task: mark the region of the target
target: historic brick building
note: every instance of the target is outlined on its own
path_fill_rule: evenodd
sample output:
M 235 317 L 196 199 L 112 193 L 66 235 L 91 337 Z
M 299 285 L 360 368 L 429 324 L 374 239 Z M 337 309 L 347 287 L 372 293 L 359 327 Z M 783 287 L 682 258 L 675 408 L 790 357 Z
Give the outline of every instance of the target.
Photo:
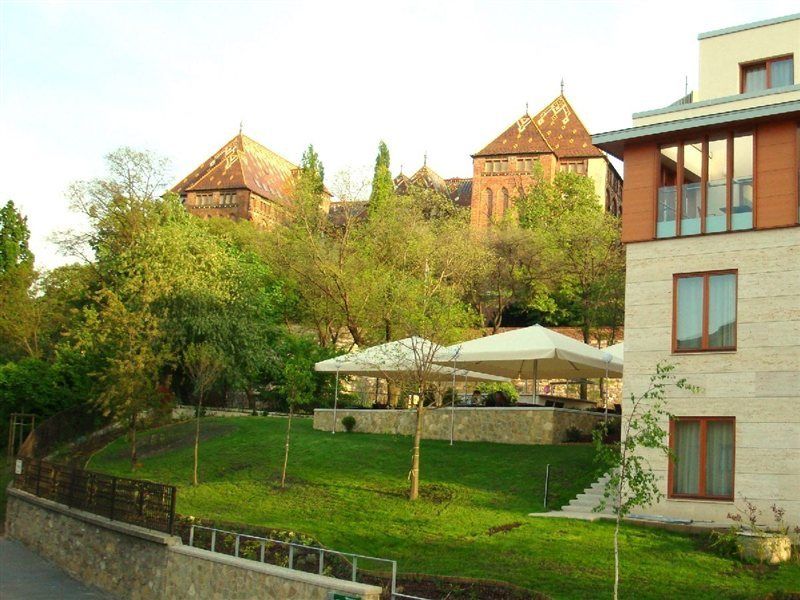
M 445 179 L 428 166 L 426 157 L 421 168 L 410 177 L 406 176 L 402 171 L 394 180 L 395 189 L 397 193 L 405 193 L 411 185 L 419 186 L 423 188 L 435 190 L 448 197 L 457 205 L 467 208 L 471 206 L 472 190 L 472 178 L 453 178 Z
M 249 220 L 263 227 L 270 227 L 283 221 L 288 207 L 292 201 L 295 177 L 299 167 L 240 132 L 190 174 L 172 188 L 172 192 L 178 194 L 189 212 L 202 217 L 224 217 Z M 326 194 L 323 208 L 327 213 L 329 199 Z
M 607 211 L 617 215 L 621 214 L 622 179 L 603 151 L 592 145 L 591 136 L 562 93 L 535 116 L 525 114 L 512 124 L 494 140 L 473 156 L 473 171 L 471 205 L 471 223 L 476 226 L 485 226 L 501 218 L 509 209 L 518 191 L 531 183 L 536 164 L 541 165 L 544 175 L 551 180 L 561 171 L 570 171 L 586 175 L 594 181 L 596 192 Z

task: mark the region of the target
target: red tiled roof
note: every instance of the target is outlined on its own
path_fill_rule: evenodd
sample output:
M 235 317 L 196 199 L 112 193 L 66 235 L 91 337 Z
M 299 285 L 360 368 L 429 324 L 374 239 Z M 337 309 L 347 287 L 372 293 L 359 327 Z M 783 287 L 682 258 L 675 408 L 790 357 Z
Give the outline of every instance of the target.
M 553 151 L 547 143 L 530 115 L 525 114 L 512 124 L 499 136 L 473 156 L 552 153 Z
M 553 150 L 558 158 L 579 158 L 604 156 L 601 150 L 591 144 L 591 136 L 569 103 L 563 95 L 560 95 L 534 117 L 534 121 L 544 139 Z
M 205 191 L 227 189 L 247 189 L 267 199 L 289 201 L 293 197 L 294 181 L 294 172 L 298 167 L 281 156 L 240 133 L 175 186 L 171 189 L 174 193 L 181 194 L 191 191 Z
M 472 189 L 472 178 L 450 178 L 445 180 L 451 200 L 456 204 L 463 207 L 468 207 L 471 205 Z
M 445 180 L 437 173 L 430 168 L 425 164 L 409 179 L 412 184 L 431 189 L 444 194 L 448 194 L 448 189 Z
M 527 114 L 521 117 L 494 140 L 474 156 L 553 153 L 559 158 L 578 158 L 603 156 L 603 152 L 591 144 L 591 136 L 569 103 L 563 95 L 560 95 L 533 117 Z

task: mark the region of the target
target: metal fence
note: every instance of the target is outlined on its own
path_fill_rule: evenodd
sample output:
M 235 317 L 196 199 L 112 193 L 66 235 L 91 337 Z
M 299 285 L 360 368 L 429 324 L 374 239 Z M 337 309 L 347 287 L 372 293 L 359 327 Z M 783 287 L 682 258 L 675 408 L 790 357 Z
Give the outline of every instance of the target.
M 123 478 L 51 463 L 42 460 L 22 458 L 17 460 L 15 471 L 14 487 L 43 498 L 118 521 L 173 534 L 176 497 L 176 487 L 147 481 Z
M 188 545 L 194 547 L 307 572 L 379 586 L 383 589 L 383 597 L 391 599 L 427 600 L 397 592 L 397 561 L 393 560 L 331 550 L 324 548 L 197 525 L 191 525 L 189 532 Z

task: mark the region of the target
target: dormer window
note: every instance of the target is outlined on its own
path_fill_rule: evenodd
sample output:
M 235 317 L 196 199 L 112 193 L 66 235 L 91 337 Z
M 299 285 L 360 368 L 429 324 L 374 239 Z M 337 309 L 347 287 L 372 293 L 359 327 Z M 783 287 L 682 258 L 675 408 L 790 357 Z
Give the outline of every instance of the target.
M 768 59 L 741 65 L 741 93 L 754 92 L 779 87 L 790 86 L 794 84 L 794 72 L 793 55 Z

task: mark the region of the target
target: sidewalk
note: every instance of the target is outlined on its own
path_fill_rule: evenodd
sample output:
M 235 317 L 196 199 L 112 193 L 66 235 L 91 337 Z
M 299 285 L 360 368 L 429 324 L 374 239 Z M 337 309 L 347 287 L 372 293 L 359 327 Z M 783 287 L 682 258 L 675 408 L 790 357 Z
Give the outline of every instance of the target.
M 6 600 L 113 600 L 113 597 L 99 590 L 84 585 L 28 549 L 17 541 L 0 538 L 0 598 Z

